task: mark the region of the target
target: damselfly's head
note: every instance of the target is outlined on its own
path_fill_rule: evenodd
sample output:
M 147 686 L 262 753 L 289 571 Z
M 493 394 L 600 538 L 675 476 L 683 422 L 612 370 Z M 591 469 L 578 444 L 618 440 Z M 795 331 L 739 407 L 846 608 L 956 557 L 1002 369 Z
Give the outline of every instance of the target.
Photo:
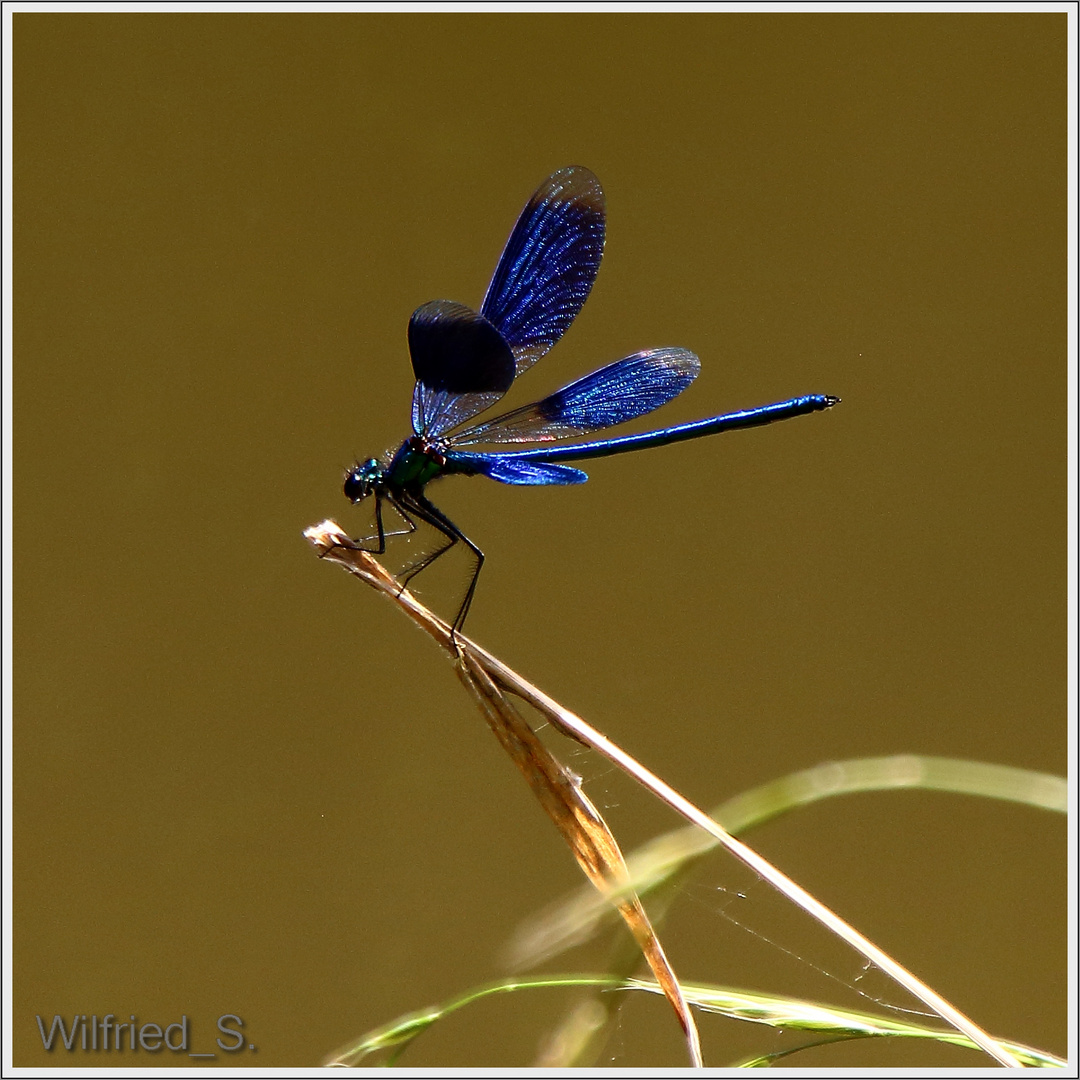
M 377 459 L 370 458 L 362 462 L 357 463 L 346 475 L 343 487 L 344 494 L 354 504 L 359 502 L 373 493 L 381 482 L 383 474 L 382 467 Z

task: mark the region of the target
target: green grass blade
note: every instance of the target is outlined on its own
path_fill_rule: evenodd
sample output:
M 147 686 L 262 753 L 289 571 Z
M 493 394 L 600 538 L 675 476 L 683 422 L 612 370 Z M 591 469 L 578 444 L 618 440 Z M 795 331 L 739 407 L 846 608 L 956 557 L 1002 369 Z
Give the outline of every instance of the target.
M 686 999 L 701 1011 L 786 1030 L 800 1030 L 826 1036 L 798 1046 L 744 1061 L 742 1067 L 761 1066 L 824 1043 L 865 1038 L 906 1038 L 929 1039 L 978 1051 L 979 1047 L 956 1030 L 934 1028 L 907 1019 L 896 1020 L 867 1013 L 824 1006 L 807 1001 L 704 984 L 682 984 Z M 332 1054 L 324 1064 L 355 1067 L 371 1054 L 390 1052 L 389 1064 L 393 1064 L 416 1037 L 440 1020 L 486 997 L 528 990 L 577 987 L 601 988 L 610 991 L 642 991 L 663 996 L 656 981 L 579 974 L 506 979 L 471 989 L 441 1004 L 405 1015 L 370 1032 Z M 999 1040 L 1025 1066 L 1055 1068 L 1065 1067 L 1067 1062 L 1027 1045 Z

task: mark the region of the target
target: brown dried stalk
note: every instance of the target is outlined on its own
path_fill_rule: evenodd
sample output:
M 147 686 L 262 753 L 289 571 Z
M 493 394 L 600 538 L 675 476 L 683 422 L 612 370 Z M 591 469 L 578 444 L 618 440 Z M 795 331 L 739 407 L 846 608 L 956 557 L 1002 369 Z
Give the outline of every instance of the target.
M 557 730 L 598 752 L 623 769 L 688 820 L 704 829 L 748 866 L 888 974 L 1005 1067 L 1019 1067 L 1018 1060 L 976 1024 L 855 929 L 596 730 L 460 633 L 452 638 L 449 625 L 417 601 L 378 561 L 361 549 L 334 521 L 326 520 L 303 533 L 323 557 L 338 564 L 396 602 L 406 614 L 457 659 L 459 677 L 565 837 L 592 883 L 618 906 L 674 1008 L 686 1035 L 693 1064 L 701 1065 L 697 1032 L 681 991 L 637 897 L 629 886 L 626 868 L 614 838 L 570 774 L 544 748 L 506 696 L 510 693 L 536 708 Z

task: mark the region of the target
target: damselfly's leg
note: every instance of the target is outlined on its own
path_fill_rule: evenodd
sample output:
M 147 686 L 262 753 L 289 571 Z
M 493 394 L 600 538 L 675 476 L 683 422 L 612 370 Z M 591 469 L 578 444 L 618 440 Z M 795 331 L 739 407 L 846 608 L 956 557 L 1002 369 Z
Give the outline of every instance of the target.
M 434 520 L 419 509 L 412 507 L 412 511 L 422 520 L 436 528 L 446 540 L 432 552 L 425 554 L 418 560 L 404 567 L 398 575 L 399 579 L 405 587 L 411 580 L 454 546 L 457 542 L 457 536 L 446 531 L 438 520 Z
M 484 553 L 458 527 L 422 495 L 415 494 L 408 496 L 409 510 L 443 534 L 447 542 L 398 576 L 404 586 L 419 573 L 448 551 L 459 541 L 463 542 L 474 555 L 475 565 L 468 589 L 451 627 L 451 641 L 455 639 L 464 622 L 470 607 L 484 559 Z
M 382 515 L 383 498 L 376 495 L 374 515 L 377 529 L 376 534 L 355 541 L 360 548 L 370 554 L 383 555 L 386 550 L 386 538 L 391 537 L 410 534 L 416 531 L 417 525 L 394 500 L 389 501 L 407 527 L 401 530 L 385 531 Z M 372 540 L 377 540 L 377 545 L 373 548 L 363 546 Z

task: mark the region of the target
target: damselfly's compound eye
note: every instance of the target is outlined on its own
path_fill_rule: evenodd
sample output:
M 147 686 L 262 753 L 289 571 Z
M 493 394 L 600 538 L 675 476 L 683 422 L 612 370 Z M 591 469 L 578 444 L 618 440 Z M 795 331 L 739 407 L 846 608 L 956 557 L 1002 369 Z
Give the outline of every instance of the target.
M 365 461 L 357 464 L 346 476 L 343 488 L 344 493 L 354 504 L 372 494 L 381 477 L 381 467 L 376 459 L 370 458 Z

